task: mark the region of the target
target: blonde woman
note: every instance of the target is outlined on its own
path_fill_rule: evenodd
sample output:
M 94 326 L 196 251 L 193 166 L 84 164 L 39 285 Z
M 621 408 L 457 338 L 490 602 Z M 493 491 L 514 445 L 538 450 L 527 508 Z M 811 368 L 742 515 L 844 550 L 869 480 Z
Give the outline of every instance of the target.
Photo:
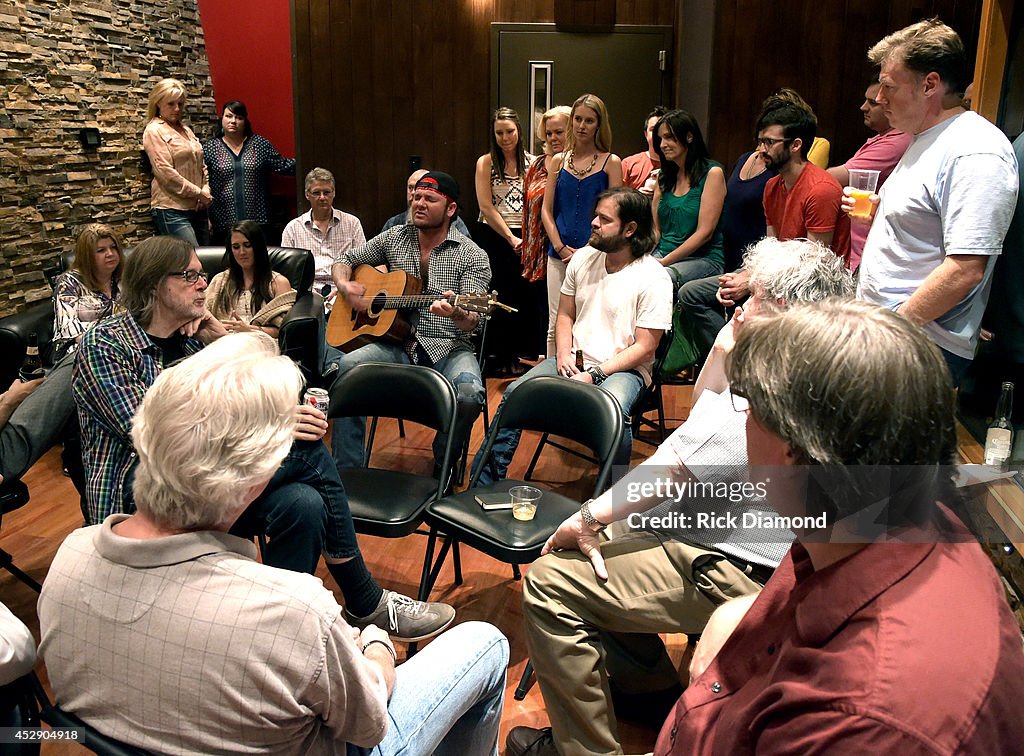
M 53 344 L 55 360 L 67 353 L 75 350 L 84 333 L 103 318 L 116 314 L 122 309 L 116 304 L 119 297 L 118 283 L 123 265 L 123 245 L 119 236 L 110 226 L 98 223 L 85 225 L 78 235 L 75 247 L 75 258 L 70 269 L 58 276 L 54 283 L 53 302 L 55 319 Z
M 202 145 L 190 128 L 182 122 L 187 96 L 184 85 L 176 79 L 168 78 L 160 81 L 152 90 L 147 104 L 147 123 L 143 138 L 143 146 L 152 168 L 151 209 L 157 234 L 177 236 L 197 246 L 208 239 L 208 223 L 206 213 L 212 199 Z
M 583 94 L 572 105 L 565 151 L 555 155 L 552 160 L 542 206 L 543 225 L 548 237 L 547 287 L 549 312 L 548 342 L 553 344 L 555 323 L 561 287 L 565 276 L 565 268 L 575 251 L 588 243 L 596 199 L 603 190 L 622 186 L 622 169 L 620 157 L 611 153 L 612 133 L 606 106 L 600 98 L 592 94 Z

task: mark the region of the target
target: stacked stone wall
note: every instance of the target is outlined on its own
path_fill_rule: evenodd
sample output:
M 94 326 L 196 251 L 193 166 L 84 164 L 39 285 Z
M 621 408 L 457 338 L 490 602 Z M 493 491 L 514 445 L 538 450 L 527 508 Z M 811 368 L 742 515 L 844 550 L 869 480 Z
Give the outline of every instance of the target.
M 47 0 L 0 2 L 0 315 L 10 314 L 51 295 L 45 272 L 55 266 L 60 253 L 72 248 L 77 226 L 94 221 L 108 223 L 122 233 L 130 247 L 153 232 L 149 211 L 149 175 L 141 171 L 139 158 L 147 97 L 156 81 L 169 75 L 181 80 L 190 92 L 185 119 L 202 140 L 211 135 L 216 119 L 209 68 L 196 0 Z M 80 128 L 98 128 L 101 140 L 100 148 L 89 151 L 78 141 Z

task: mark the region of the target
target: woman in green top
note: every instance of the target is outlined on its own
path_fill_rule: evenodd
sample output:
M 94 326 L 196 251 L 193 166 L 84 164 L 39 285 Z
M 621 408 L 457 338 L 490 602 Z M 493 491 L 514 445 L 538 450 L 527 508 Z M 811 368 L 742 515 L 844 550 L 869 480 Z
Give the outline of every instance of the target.
M 719 226 L 726 193 L 726 177 L 721 166 L 709 158 L 707 148 L 696 120 L 687 111 L 675 110 L 663 115 L 654 127 L 653 146 L 662 163 L 653 200 L 654 219 L 661 236 L 654 255 L 668 270 L 677 289 L 689 281 L 722 274 L 724 258 L 722 235 Z

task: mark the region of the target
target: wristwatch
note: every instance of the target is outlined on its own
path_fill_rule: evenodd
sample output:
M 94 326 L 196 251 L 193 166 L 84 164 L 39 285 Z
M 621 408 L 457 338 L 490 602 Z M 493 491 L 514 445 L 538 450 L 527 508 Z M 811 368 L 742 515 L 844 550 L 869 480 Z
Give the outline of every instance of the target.
M 607 374 L 597 365 L 593 365 L 586 370 L 590 375 L 592 379 L 593 385 L 599 385 L 607 379 Z
M 609 526 L 601 522 L 594 517 L 590 510 L 590 505 L 595 499 L 589 499 L 582 504 L 580 511 L 581 516 L 585 525 L 595 533 L 599 533 Z

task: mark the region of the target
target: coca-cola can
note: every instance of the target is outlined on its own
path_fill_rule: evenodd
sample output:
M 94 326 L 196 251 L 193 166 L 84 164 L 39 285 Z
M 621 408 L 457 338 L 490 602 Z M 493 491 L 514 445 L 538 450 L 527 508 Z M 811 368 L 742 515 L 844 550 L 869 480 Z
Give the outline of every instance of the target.
M 319 388 L 310 388 L 305 391 L 303 399 L 304 404 L 312 405 L 321 411 L 326 417 L 329 407 L 329 394 L 326 390 Z

